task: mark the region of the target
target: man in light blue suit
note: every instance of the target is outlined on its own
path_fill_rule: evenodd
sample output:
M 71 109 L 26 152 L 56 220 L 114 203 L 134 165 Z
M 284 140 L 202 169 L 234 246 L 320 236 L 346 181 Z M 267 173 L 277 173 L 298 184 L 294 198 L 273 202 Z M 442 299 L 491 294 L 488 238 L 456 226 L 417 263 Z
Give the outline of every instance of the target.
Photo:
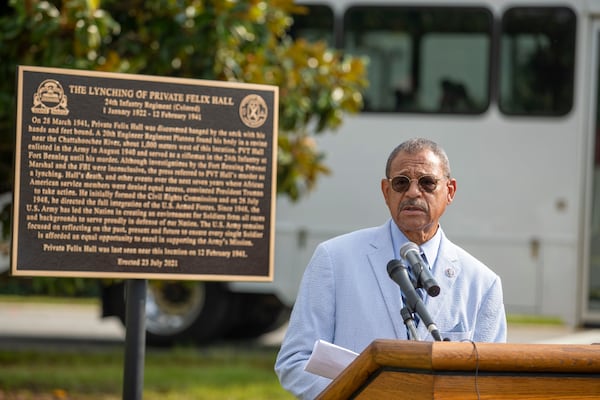
M 375 339 L 388 338 L 408 340 L 407 329 L 399 312 L 404 306 L 399 286 L 389 277 L 386 267 L 390 260 L 400 259 L 399 249 L 409 241 L 420 247 L 440 288 L 440 294 L 435 297 L 426 296 L 423 301 L 442 337 L 451 341 L 506 342 L 506 320 L 501 281 L 494 272 L 446 237 L 438 221 L 456 193 L 456 180 L 451 177 L 449 162 L 445 151 L 433 141 L 418 138 L 406 141 L 392 151 L 386 165 L 386 176 L 381 182 L 382 192 L 392 218 L 380 226 L 356 231 L 325 241 L 318 246 L 305 271 L 286 334 L 276 361 L 275 370 L 283 387 L 300 399 L 313 399 L 332 381 L 304 370 L 316 340 L 321 339 L 359 353 Z M 420 340 L 434 340 L 422 322 L 416 326 Z

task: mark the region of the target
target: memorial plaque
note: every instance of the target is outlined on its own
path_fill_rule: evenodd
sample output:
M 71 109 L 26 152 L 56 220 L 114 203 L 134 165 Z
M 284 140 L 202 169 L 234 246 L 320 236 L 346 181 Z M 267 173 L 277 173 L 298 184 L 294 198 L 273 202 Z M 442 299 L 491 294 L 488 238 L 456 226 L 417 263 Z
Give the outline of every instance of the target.
M 274 86 L 21 66 L 18 70 L 18 90 L 13 217 L 12 274 L 20 276 L 66 276 L 157 279 L 238 280 L 270 281 L 273 275 L 273 262 L 278 106 L 278 88 Z

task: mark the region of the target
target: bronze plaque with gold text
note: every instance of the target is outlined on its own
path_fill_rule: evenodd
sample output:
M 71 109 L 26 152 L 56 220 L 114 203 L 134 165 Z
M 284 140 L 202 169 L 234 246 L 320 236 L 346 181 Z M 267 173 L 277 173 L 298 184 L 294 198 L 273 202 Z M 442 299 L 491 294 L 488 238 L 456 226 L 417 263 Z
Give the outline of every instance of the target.
M 273 278 L 273 260 L 278 107 L 278 88 L 273 86 L 36 67 L 20 66 L 18 72 L 18 90 L 13 217 L 12 274 L 20 276 L 66 276 L 163 279 L 242 280 L 267 281 Z

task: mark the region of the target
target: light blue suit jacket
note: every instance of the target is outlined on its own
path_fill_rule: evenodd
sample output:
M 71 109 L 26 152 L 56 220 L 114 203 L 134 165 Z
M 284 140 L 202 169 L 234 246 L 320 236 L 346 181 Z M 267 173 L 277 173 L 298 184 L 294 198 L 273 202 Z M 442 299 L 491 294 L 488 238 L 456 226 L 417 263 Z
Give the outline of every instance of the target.
M 305 271 L 286 334 L 276 361 L 275 370 L 283 387 L 299 398 L 312 400 L 332 381 L 304 371 L 305 365 L 311 354 L 315 341 L 321 339 L 359 353 L 375 339 L 385 338 L 407 340 L 407 331 L 400 314 L 402 303 L 399 287 L 387 274 L 387 263 L 395 257 L 390 231 L 391 218 L 385 225 L 349 233 L 321 243 L 316 249 Z M 438 297 L 426 297 L 425 304 L 442 337 L 455 341 L 468 340 L 476 342 L 506 342 L 506 322 L 501 281 L 497 275 L 482 263 L 446 238 L 443 231 L 438 256 L 432 272 L 440 288 Z M 420 340 L 433 340 L 423 323 L 417 325 Z

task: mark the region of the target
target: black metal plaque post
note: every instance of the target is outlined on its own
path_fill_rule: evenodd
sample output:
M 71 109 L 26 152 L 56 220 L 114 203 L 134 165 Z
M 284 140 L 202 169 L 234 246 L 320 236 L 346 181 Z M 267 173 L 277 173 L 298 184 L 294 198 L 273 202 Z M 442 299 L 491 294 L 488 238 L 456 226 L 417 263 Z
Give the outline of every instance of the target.
M 143 279 L 131 279 L 126 282 L 126 327 L 125 358 L 123 388 L 123 400 L 141 400 L 143 392 L 144 362 L 145 354 L 145 306 L 146 298 L 147 280 Z

